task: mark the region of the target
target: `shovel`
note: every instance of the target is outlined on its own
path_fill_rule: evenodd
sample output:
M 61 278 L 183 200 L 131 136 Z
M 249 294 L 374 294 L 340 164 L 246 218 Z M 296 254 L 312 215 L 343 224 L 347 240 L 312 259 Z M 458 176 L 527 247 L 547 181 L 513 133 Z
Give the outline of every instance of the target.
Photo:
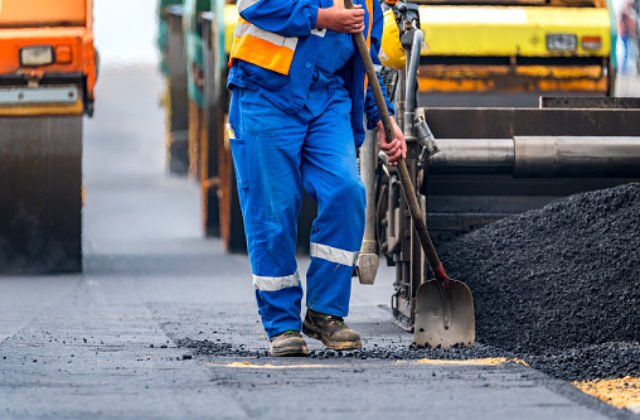
M 439 347 L 447 349 L 455 345 L 471 346 L 475 341 L 475 317 L 473 296 L 470 289 L 464 282 L 449 278 L 437 254 L 426 225 L 426 219 L 423 214 L 404 159 L 399 159 L 397 166 L 403 192 L 423 250 L 435 275 L 435 279 L 427 280 L 420 285 L 416 293 L 415 303 L 414 344 L 418 346 Z M 396 138 L 391 120 L 366 42 L 362 33 L 353 33 L 353 38 L 365 67 L 368 78 L 384 128 L 387 140 Z M 354 8 L 352 0 L 344 0 L 345 8 L 350 9 Z

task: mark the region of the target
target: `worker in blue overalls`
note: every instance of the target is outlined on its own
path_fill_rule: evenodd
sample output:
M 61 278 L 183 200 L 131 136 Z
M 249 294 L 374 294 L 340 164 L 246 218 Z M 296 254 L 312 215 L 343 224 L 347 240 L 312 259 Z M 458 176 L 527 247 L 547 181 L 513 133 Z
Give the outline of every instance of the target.
M 406 143 L 396 123 L 396 138 L 387 143 L 373 96 L 367 86 L 364 65 L 354 48 L 351 33 L 364 32 L 374 63 L 380 64 L 378 54 L 382 32 L 383 16 L 379 4 L 372 0 L 348 10 L 336 0 L 274 0 L 239 0 L 238 5 L 240 16 L 234 35 L 230 59 L 229 87 L 232 92 L 228 127 L 259 312 L 270 341 L 270 353 L 275 356 L 305 355 L 309 352 L 300 331 L 313 338 L 321 340 L 329 349 L 346 350 L 361 348 L 361 337 L 342 320 L 348 313 L 353 269 L 363 236 L 366 194 L 357 169 L 356 150 L 365 140 L 364 115 L 369 129 L 378 128 L 380 146 L 392 164 L 406 155 Z M 303 293 L 296 263 L 297 220 L 303 187 L 317 203 L 318 213 L 311 231 L 311 263 L 307 273 L 307 313 L 303 324 L 300 316 Z

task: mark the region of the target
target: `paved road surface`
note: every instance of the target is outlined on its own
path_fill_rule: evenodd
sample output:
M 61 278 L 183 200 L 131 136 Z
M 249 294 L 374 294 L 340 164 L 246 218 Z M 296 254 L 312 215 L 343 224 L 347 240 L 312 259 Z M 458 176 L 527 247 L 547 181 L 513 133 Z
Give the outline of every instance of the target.
M 102 71 L 96 118 L 87 123 L 85 137 L 85 182 L 87 190 L 84 233 L 86 271 L 84 275 L 34 278 L 8 277 L 0 278 L 0 418 L 85 418 L 89 417 L 168 418 L 365 418 L 499 419 L 526 418 L 590 419 L 628 416 L 578 392 L 573 387 L 513 362 L 491 366 L 420 364 L 414 361 L 330 359 L 270 359 L 234 356 L 191 356 L 190 349 L 180 348 L 175 343 L 186 338 L 253 350 L 266 346 L 254 304 L 247 257 L 225 255 L 218 242 L 200 237 L 198 191 L 193 182 L 164 175 L 163 116 L 158 104 L 163 84 L 151 66 L 133 67 L 107 67 Z M 391 273 L 385 270 L 377 285 L 369 289 L 355 284 L 351 323 L 365 334 L 366 346 L 408 345 L 412 338 L 392 325 L 386 306 L 391 292 Z

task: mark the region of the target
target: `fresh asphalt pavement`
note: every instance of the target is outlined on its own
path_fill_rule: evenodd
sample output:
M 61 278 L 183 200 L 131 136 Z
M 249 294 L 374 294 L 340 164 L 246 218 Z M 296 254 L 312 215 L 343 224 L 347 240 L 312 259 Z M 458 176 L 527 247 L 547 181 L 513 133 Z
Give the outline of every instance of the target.
M 225 254 L 218 241 L 203 239 L 200 231 L 198 186 L 192 181 L 165 175 L 163 113 L 159 105 L 164 82 L 150 66 L 104 67 L 98 89 L 97 117 L 86 122 L 84 171 L 86 191 L 84 218 L 85 274 L 73 276 L 29 277 L 0 277 L 0 418 L 76 418 L 99 417 L 154 418 L 390 418 L 446 418 L 450 419 L 545 418 L 580 419 L 630 415 L 611 408 L 565 384 L 517 363 L 433 364 L 412 360 L 312 359 L 275 359 L 253 356 L 267 345 L 257 317 L 247 256 Z M 375 287 L 354 285 L 351 324 L 363 333 L 366 347 L 409 346 L 412 337 L 394 326 L 387 308 L 392 288 L 392 271 L 383 269 Z M 185 338 L 221 348 L 247 349 L 228 355 L 198 355 L 178 345 Z M 311 348 L 322 349 L 315 341 Z

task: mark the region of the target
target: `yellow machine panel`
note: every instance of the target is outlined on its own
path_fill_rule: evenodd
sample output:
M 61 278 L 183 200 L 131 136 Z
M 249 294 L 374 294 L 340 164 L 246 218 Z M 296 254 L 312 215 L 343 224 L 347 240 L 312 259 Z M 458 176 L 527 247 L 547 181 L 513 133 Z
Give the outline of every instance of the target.
M 424 55 L 471 56 L 531 56 L 535 57 L 550 56 L 609 56 L 611 41 L 610 28 L 610 19 L 608 9 L 585 8 L 492 6 L 420 6 L 421 25 L 424 32 L 426 44 L 423 51 Z M 576 36 L 576 51 L 552 52 L 547 49 L 547 37 L 550 33 Z M 599 39 L 600 48 L 595 48 L 597 39 Z M 594 48 L 585 50 L 585 45 Z

